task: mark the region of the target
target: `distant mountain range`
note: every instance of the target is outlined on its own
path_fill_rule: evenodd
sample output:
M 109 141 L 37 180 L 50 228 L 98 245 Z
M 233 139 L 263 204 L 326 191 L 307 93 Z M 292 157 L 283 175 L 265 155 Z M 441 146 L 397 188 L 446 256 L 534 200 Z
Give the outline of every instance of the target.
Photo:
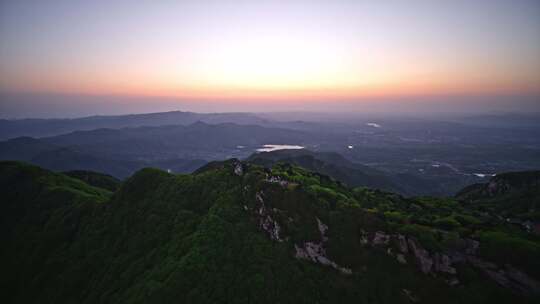
M 70 119 L 36 119 L 0 120 L 0 140 L 24 136 L 35 137 L 42 137 L 51 136 L 68 133 L 75 131 L 91 130 L 105 128 L 115 129 L 124 128 L 131 128 L 145 126 L 184 125 L 189 125 L 199 121 L 212 124 L 229 123 L 233 123 L 243 125 L 264 124 L 268 121 L 249 113 L 200 113 L 176 111 L 158 113 L 138 114 L 111 116 L 94 116 Z
M 187 126 L 179 125 L 114 129 L 99 129 L 88 131 L 77 131 L 62 135 L 37 139 L 28 137 L 22 137 L 0 142 L 0 159 L 29 161 L 53 170 L 62 171 L 80 169 L 105 172 L 119 178 L 125 178 L 135 171 L 144 167 L 152 166 L 175 172 L 190 172 L 210 160 L 233 156 L 246 157 L 257 148 L 269 142 L 284 142 L 296 143 L 310 137 L 306 132 L 247 125 L 240 125 L 227 123 L 215 125 L 207 124 L 200 121 Z

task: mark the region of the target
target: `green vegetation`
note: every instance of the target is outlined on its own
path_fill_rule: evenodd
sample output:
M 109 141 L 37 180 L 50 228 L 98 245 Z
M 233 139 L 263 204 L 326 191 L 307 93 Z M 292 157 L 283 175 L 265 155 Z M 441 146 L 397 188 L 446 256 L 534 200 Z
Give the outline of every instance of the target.
M 462 201 L 468 203 L 472 203 L 470 207 L 482 212 L 487 212 L 500 215 L 505 218 L 514 218 L 522 220 L 527 220 L 540 221 L 540 171 L 527 171 L 523 172 L 514 172 L 499 174 L 493 178 L 488 184 L 478 184 L 472 185 L 462 190 L 457 196 Z
M 92 175 L 92 182 L 78 176 L 87 182 L 18 162 L 0 162 L 0 187 L 2 195 L 0 268 L 2 289 L 0 296 L 7 303 L 411 303 L 406 290 L 423 303 L 532 303 L 538 299 L 515 294 L 491 281 L 475 268 L 459 264 L 459 287 L 450 287 L 444 276 L 424 275 L 413 262 L 403 265 L 382 249 L 361 243 L 363 235 L 380 231 L 414 237 L 427 250 L 438 252 L 459 247 L 464 237 L 480 239 L 480 255 L 497 263 L 510 263 L 537 278 L 540 240 L 535 236 L 479 213 L 454 199 L 419 198 L 407 199 L 395 194 L 362 188 L 351 189 L 328 177 L 292 165 L 278 164 L 270 169 L 231 160 L 211 163 L 189 175 L 175 175 L 153 168 L 142 169 L 122 183 L 113 194 L 101 182 L 103 177 Z M 350 268 L 351 274 L 343 273 L 329 266 L 294 257 L 304 242 L 324 243 L 327 258 L 337 265 Z M 241 174 L 235 173 L 237 166 L 242 166 Z
M 71 171 L 63 172 L 67 176 L 81 180 L 90 185 L 96 187 L 105 189 L 113 192 L 117 190 L 120 186 L 120 180 L 110 175 L 91 171 L 79 170 L 75 170 Z
M 540 247 L 539 238 L 528 239 L 516 237 L 510 233 L 497 231 L 480 231 L 476 234 L 478 238 L 483 245 L 480 253 L 491 260 L 501 264 L 508 264 L 525 269 L 532 275 L 536 276 L 540 276 L 540 261 L 538 258 L 540 255 Z

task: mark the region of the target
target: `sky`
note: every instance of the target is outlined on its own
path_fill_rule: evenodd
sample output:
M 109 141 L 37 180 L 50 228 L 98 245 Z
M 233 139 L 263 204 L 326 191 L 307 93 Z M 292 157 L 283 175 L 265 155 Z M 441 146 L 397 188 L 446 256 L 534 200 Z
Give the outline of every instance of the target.
M 144 0 L 136 1 L 56 1 L 1 0 L 0 5 L 0 108 L 4 117 L 24 115 L 24 111 L 53 104 L 76 110 L 107 112 L 107 104 L 115 103 L 115 113 L 179 107 L 207 111 L 289 109 L 352 110 L 365 108 L 366 104 L 389 105 L 412 100 L 422 100 L 421 104 L 429 104 L 430 98 L 463 107 L 476 102 L 488 109 L 540 109 L 540 1 L 513 0 L 383 1 L 203 1 Z M 27 115 L 40 115 L 38 110 Z

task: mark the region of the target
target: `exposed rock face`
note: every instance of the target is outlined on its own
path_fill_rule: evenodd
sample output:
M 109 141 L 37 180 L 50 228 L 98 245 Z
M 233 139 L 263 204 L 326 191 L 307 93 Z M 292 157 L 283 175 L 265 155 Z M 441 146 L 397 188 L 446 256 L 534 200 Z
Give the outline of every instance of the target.
M 499 268 L 496 264 L 482 260 L 476 257 L 468 256 L 467 261 L 475 267 L 481 270 L 489 277 L 501 286 L 514 290 L 516 292 L 527 295 L 530 294 L 536 294 L 540 293 L 540 283 L 521 271 L 509 265 L 505 265 L 504 268 Z
M 278 223 L 271 218 L 270 215 L 268 215 L 262 219 L 260 224 L 263 229 L 264 230 L 268 233 L 271 239 L 281 242 L 284 241 L 280 238 L 280 234 L 279 234 L 281 229 Z
M 525 287 L 523 291 L 527 294 L 530 290 L 534 293 L 540 293 L 540 282 L 533 279 L 524 273 L 514 268 L 509 265 L 505 265 L 505 273 L 509 279 L 519 284 L 520 286 Z
M 304 242 L 301 247 L 295 243 L 296 258 L 302 259 L 306 259 L 319 264 L 330 266 L 344 274 L 352 274 L 352 270 L 349 268 L 339 266 L 338 264 L 331 260 L 326 256 L 326 252 L 324 248 L 324 244 L 328 239 L 326 233 L 328 226 L 321 222 L 320 219 L 316 218 L 321 238 L 321 242 Z
M 448 255 L 440 253 L 435 253 L 433 256 L 435 271 L 440 272 L 444 272 L 450 274 L 456 274 L 456 270 L 455 268 L 451 266 L 451 260 Z
M 296 253 L 296 257 L 310 260 L 314 262 L 333 267 L 333 268 L 338 269 L 342 268 L 337 265 L 337 264 L 326 257 L 326 253 L 323 247 L 322 243 L 305 242 L 302 248 L 295 244 Z
M 290 184 L 289 181 L 285 180 L 278 176 L 270 176 L 265 180 L 268 182 L 272 183 L 276 183 L 283 187 L 287 187 Z
M 466 239 L 466 246 L 465 253 L 469 255 L 475 255 L 477 252 L 480 244 L 478 241 L 470 239 Z
M 323 242 L 325 242 L 329 239 L 328 238 L 326 235 L 326 231 L 328 230 L 328 226 L 323 223 L 317 218 L 316 218 L 318 226 L 319 231 Z
M 481 270 L 490 278 L 502 286 L 522 294 L 534 294 L 540 293 L 540 283 L 523 272 L 509 265 L 505 265 L 503 269 L 496 264 L 480 259 L 476 255 L 480 242 L 470 239 L 465 239 L 465 247 L 462 252 L 440 253 L 442 252 L 431 253 L 422 247 L 415 238 L 398 235 L 396 236 L 390 236 L 397 239 L 399 250 L 403 253 L 409 252 L 414 256 L 421 271 L 426 274 L 442 274 L 450 277 L 446 282 L 451 286 L 455 286 L 459 284 L 459 280 L 453 276 L 458 274 L 456 268 L 451 264 L 456 263 L 467 263 Z M 392 250 L 387 250 L 388 254 L 395 256 L 398 261 L 403 264 L 405 256 L 401 254 L 393 255 Z M 374 237 L 374 240 L 378 237 Z
M 294 244 L 296 258 L 309 260 L 313 262 L 332 267 L 344 274 L 352 274 L 352 270 L 350 268 L 342 267 L 327 257 L 324 245 L 328 240 L 326 233 L 329 227 L 318 218 L 315 218 L 320 235 L 320 242 L 308 241 L 300 245 Z M 268 208 L 264 202 L 264 191 L 258 191 L 255 195 L 257 206 L 255 209 L 259 222 L 259 227 L 273 240 L 280 242 L 289 239 L 281 237 L 281 227 L 277 221 L 272 216 L 276 214 L 280 210 Z M 277 183 L 284 187 L 288 186 L 290 184 L 279 177 L 271 176 L 266 178 L 266 182 Z M 246 205 L 244 210 L 249 210 Z M 287 220 L 292 221 L 290 217 Z
M 388 244 L 390 239 L 390 235 L 388 235 L 381 231 L 377 231 L 374 236 L 374 237 L 372 241 L 373 245 L 386 245 Z
M 234 165 L 234 173 L 239 176 L 242 176 L 244 172 L 242 163 L 238 162 Z
M 402 253 L 406 254 L 408 253 L 408 249 L 407 242 L 405 236 L 404 236 L 400 234 L 400 235 L 397 236 L 399 249 Z
M 411 250 L 411 251 L 416 258 L 422 272 L 426 274 L 430 273 L 431 270 L 433 265 L 433 260 L 430 256 L 429 252 L 420 246 L 417 242 L 417 241 L 412 238 L 408 238 L 408 243 Z
M 360 243 L 363 245 L 368 245 L 369 243 L 368 234 L 363 229 L 361 232 L 360 239 Z
M 261 191 L 256 193 L 256 200 L 259 204 L 258 212 L 257 213 L 259 217 L 259 225 L 269 236 L 273 240 L 280 242 L 284 241 L 280 236 L 281 227 L 280 227 L 279 223 L 272 218 L 272 213 L 266 208 L 263 197 L 263 192 Z
M 415 296 L 413 294 L 410 290 L 406 289 L 402 289 L 403 294 L 412 302 L 415 303 L 419 301 L 419 299 Z
M 402 254 L 397 254 L 396 257 L 397 261 L 402 264 L 407 264 L 407 261 L 404 255 Z
M 320 242 L 315 242 L 311 241 L 305 242 L 302 245 L 294 244 L 295 250 L 296 252 L 295 257 L 301 259 L 306 259 L 316 263 L 332 267 L 344 274 L 352 274 L 352 270 L 349 268 L 343 267 L 328 258 L 323 244 L 329 240 L 326 234 L 329 227 L 318 218 L 316 218 L 318 228 L 320 235 Z M 255 198 L 258 205 L 256 214 L 259 219 L 259 225 L 268 235 L 271 239 L 282 243 L 284 240 L 280 234 L 281 228 L 278 222 L 271 217 L 274 213 L 279 211 L 276 209 L 272 210 L 266 207 L 264 199 L 264 193 L 260 191 L 255 194 Z
M 412 255 L 418 266 L 421 271 L 426 274 L 433 274 L 440 273 L 448 275 L 454 275 L 458 272 L 452 265 L 455 261 L 453 257 L 443 253 L 431 253 L 422 247 L 420 243 L 414 238 L 405 236 L 400 234 L 387 234 L 381 230 L 374 233 L 370 243 L 367 232 L 361 232 L 361 244 L 371 244 L 377 247 L 385 247 L 394 244 L 399 253 L 395 253 L 392 247 L 387 247 L 386 253 L 395 258 L 400 264 L 407 264 L 407 256 Z M 466 248 L 469 252 L 475 252 L 478 247 L 478 241 L 468 240 Z M 454 278 L 450 278 L 449 283 L 456 284 L 460 283 Z M 463 262 L 464 258 L 456 259 Z
M 443 252 L 431 252 L 423 247 L 416 238 L 399 234 L 389 234 L 383 231 L 368 232 L 361 230 L 359 240 L 362 245 L 369 246 L 383 250 L 400 264 L 415 264 L 422 273 L 442 278 L 449 286 L 456 286 L 461 283 L 457 278 L 457 271 L 454 264 L 461 263 L 466 263 L 482 271 L 485 275 L 498 284 L 521 294 L 540 294 L 540 283 L 523 272 L 508 265 L 502 266 L 480 259 L 477 254 L 480 245 L 478 241 L 470 239 L 461 239 L 458 246 L 451 250 Z M 332 267 L 344 274 L 352 274 L 352 269 L 340 265 L 327 256 L 325 244 L 329 240 L 327 234 L 329 227 L 318 218 L 315 218 L 320 236 L 320 240 L 312 240 L 294 245 L 296 259 L 304 259 L 319 264 Z M 255 193 L 256 206 L 252 209 L 244 205 L 244 210 L 253 212 L 257 217 L 260 228 L 273 240 L 281 242 L 289 239 L 282 236 L 282 229 L 275 216 L 282 211 L 265 206 L 263 190 Z M 266 182 L 275 183 L 286 188 L 290 184 L 278 176 L 267 175 Z M 244 171 L 240 163 L 235 166 L 234 173 L 241 176 Z M 405 295 L 412 301 L 419 301 L 411 294 L 404 291 Z

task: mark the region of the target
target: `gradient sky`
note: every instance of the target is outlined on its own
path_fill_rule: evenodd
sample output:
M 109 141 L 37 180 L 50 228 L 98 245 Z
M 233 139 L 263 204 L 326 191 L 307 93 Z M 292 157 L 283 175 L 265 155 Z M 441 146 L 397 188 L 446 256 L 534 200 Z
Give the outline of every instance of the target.
M 170 96 L 182 98 L 213 100 L 243 100 L 254 103 L 260 100 L 334 100 L 373 97 L 421 95 L 527 95 L 540 96 L 540 1 L 511 0 L 387 1 L 181 1 L 164 0 L 118 1 L 53 1 L 2 0 L 0 4 L 0 90 L 6 92 L 38 92 L 146 96 Z

